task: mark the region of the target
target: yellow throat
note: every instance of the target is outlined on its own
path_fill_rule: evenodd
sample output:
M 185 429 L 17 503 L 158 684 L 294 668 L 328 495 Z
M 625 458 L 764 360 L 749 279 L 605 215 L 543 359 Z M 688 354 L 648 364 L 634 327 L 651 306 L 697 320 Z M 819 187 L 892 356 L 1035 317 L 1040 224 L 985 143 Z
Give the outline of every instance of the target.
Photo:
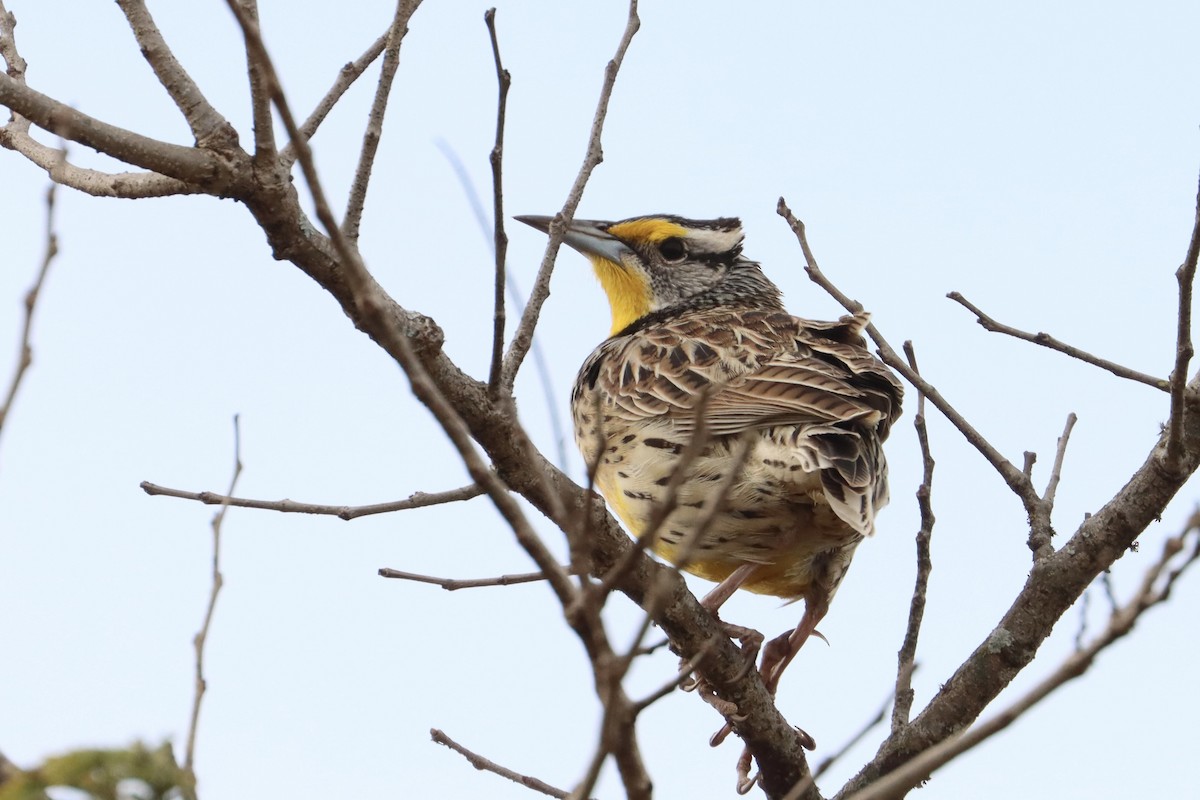
M 589 259 L 610 303 L 613 325 L 610 333 L 614 335 L 653 310 L 653 293 L 647 277 L 642 271 L 596 256 L 588 255 Z M 610 234 L 628 242 L 645 242 L 656 245 L 669 237 L 681 237 L 687 234 L 686 228 L 669 221 L 650 218 L 634 220 L 612 226 L 607 230 Z

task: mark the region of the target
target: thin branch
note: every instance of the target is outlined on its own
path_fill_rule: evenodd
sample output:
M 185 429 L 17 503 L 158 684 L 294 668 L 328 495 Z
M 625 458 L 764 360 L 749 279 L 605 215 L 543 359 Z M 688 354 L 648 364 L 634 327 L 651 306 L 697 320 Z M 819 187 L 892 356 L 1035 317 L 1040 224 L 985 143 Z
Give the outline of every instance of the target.
M 1023 714 L 1061 686 L 1085 674 L 1101 652 L 1131 631 L 1144 612 L 1168 599 L 1174 584 L 1188 567 L 1200 558 L 1200 536 L 1196 537 L 1191 550 L 1176 567 L 1168 571 L 1168 567 L 1184 549 L 1186 537 L 1195 531 L 1200 523 L 1200 516 L 1194 515 L 1181 534 L 1166 540 L 1161 558 L 1146 571 L 1139 592 L 1126 604 L 1113 613 L 1105 630 L 1091 643 L 1067 657 L 1058 668 L 1008 707 L 986 722 L 944 739 L 860 791 L 851 795 L 847 800 L 882 800 L 901 797 L 928 777 L 936 769 L 1006 728 Z
M 195 746 L 201 705 L 207 686 L 204 674 L 204 662 L 205 646 L 213 618 L 216 604 L 223 582 L 220 566 L 220 547 L 222 526 L 229 504 L 221 506 L 211 521 L 213 545 L 211 590 L 202 626 L 193 641 L 195 653 L 195 688 L 182 770 L 187 784 L 182 788 L 189 800 L 195 800 L 196 776 L 194 766 Z M 234 467 L 227 494 L 232 494 L 235 488 L 243 467 L 240 455 L 240 431 L 239 418 L 236 414 L 233 419 L 234 435 Z
M 277 148 L 274 129 L 274 121 L 271 111 L 271 97 L 267 79 L 263 72 L 262 64 L 246 47 L 246 62 L 250 96 L 253 134 L 255 146 L 253 159 L 262 168 L 266 168 L 277 158 Z M 241 5 L 243 13 L 257 24 L 259 20 L 259 12 L 256 0 L 237 0 Z
M 1053 507 L 1056 493 L 1060 480 L 1066 450 L 1072 430 L 1077 421 L 1077 415 L 1072 411 L 1068 416 L 1062 433 L 1057 442 L 1055 458 L 1045 492 L 1042 499 L 1049 507 Z
M 383 51 L 387 43 L 389 34 L 385 33 L 373 42 L 363 54 L 353 62 L 349 62 L 342 67 L 335 82 L 307 118 L 299 127 L 299 131 L 306 141 L 314 136 L 320 125 L 345 93 Z M 289 169 L 295 163 L 297 151 L 294 143 L 290 141 L 280 153 L 280 161 Z
M 312 198 L 317 216 L 325 229 L 345 275 L 346 280 L 360 284 L 369 283 L 370 279 L 356 250 L 350 245 L 333 216 L 316 169 L 311 148 L 307 140 L 300 136 L 297 124 L 282 89 L 281 83 L 263 41 L 257 21 L 248 15 L 239 0 L 226 0 L 227 5 L 233 13 L 241 28 L 249 57 L 257 61 L 265 82 L 265 86 L 293 143 L 297 148 L 297 156 Z
M 1187 380 L 1188 365 L 1194 353 L 1191 337 L 1192 302 L 1193 285 L 1200 252 L 1200 188 L 1198 188 L 1194 226 L 1184 262 L 1177 270 L 1176 275 L 1179 286 L 1179 297 L 1176 354 L 1174 368 L 1170 377 L 1170 414 L 1168 422 L 1169 433 L 1165 455 L 1165 465 L 1171 472 L 1177 472 L 1182 462 L 1184 416 L 1186 412 L 1184 400 L 1184 391 Z
M 179 62 L 166 42 L 143 0 L 117 0 L 117 4 L 125 16 L 142 53 L 158 80 L 189 124 L 197 146 L 215 150 L 236 149 L 238 142 L 237 130 L 209 102 L 195 82 Z
M 0 406 L 0 434 L 4 430 L 5 422 L 14 402 L 17 392 L 28 369 L 33 364 L 32 329 L 35 310 L 50 266 L 58 252 L 58 239 L 55 229 L 54 217 L 56 193 L 56 185 L 52 182 L 46 192 L 46 200 L 45 247 L 42 260 L 34 282 L 25 295 L 23 303 L 24 311 L 24 320 L 17 363 L 3 402 Z M 60 158 L 65 156 L 65 149 L 59 151 Z
M 483 494 L 484 490 L 475 483 L 456 489 L 434 493 L 418 492 L 403 500 L 360 506 L 316 504 L 293 501 L 288 499 L 270 501 L 233 497 L 206 491 L 192 492 L 164 487 L 145 481 L 139 485 L 150 496 L 165 496 L 196 501 L 206 504 L 249 508 L 281 512 L 336 516 L 344 520 L 349 520 L 370 515 L 400 511 L 468 500 Z
M 651 800 L 652 784 L 639 751 L 636 732 L 637 707 L 625 694 L 620 683 L 623 673 L 617 668 L 617 658 L 610 651 L 605 657 L 593 660 L 597 692 L 604 705 L 599 742 L 584 779 L 571 791 L 570 798 L 580 800 L 590 796 L 599 777 L 599 768 L 608 755 L 612 755 L 622 782 L 628 800 Z M 599 616 L 598 603 L 592 610 Z
M 899 652 L 891 724 L 892 732 L 896 731 L 908 723 L 914 696 L 911 680 L 915 667 L 916 651 L 927 598 L 927 587 L 932 568 L 931 553 L 931 537 L 935 519 L 931 503 L 931 487 L 935 462 L 931 454 L 925 415 L 925 395 L 918 392 L 917 409 L 914 424 L 922 456 L 923 471 L 922 480 L 916 494 L 920 516 L 920 526 L 916 536 L 916 576 L 905 635 Z M 906 341 L 903 346 L 907 358 L 913 372 L 920 373 L 911 341 Z M 818 768 L 814 776 L 821 772 Z
M 357 243 L 368 188 L 383 128 L 383 123 L 392 86 L 399 63 L 399 53 L 402 40 L 408 31 L 407 25 L 422 0 L 398 0 L 392 25 L 389 31 L 381 72 L 363 136 L 363 141 L 342 224 L 342 232 L 349 242 Z
M 567 792 L 552 786 L 536 778 L 515 772 L 471 751 L 453 740 L 441 730 L 434 728 L 429 731 L 434 742 L 442 745 L 463 756 L 477 770 L 491 772 L 521 785 L 555 798 L 565 798 L 569 796 Z
M 637 0 L 630 0 L 627 24 L 614 57 L 606 66 L 604 80 L 593 121 L 587 149 L 584 161 L 563 207 L 551 225 L 545 254 L 526 307 L 505 359 L 503 374 L 503 386 L 510 392 L 518 371 L 531 345 L 533 334 L 542 306 L 549 294 L 549 283 L 558 250 L 565 232 L 565 227 L 573 217 L 592 172 L 602 160 L 601 135 L 616 78 L 633 37 L 641 25 L 637 12 Z
M 499 390 L 503 361 L 504 334 L 506 321 L 505 302 L 507 236 L 505 232 L 504 223 L 502 168 L 507 96 L 511 83 L 511 75 L 502 63 L 495 24 L 495 7 L 485 12 L 485 21 L 489 34 L 498 84 L 498 96 L 495 143 L 490 155 L 493 180 L 493 247 L 495 263 L 494 311 L 492 353 L 488 384 L 490 394 L 495 397 Z
M 7 127 L 0 127 L 0 146 L 18 153 L 43 170 L 54 183 L 80 191 L 91 196 L 130 199 L 138 199 L 207 193 L 205 189 L 155 172 L 135 172 L 109 173 L 77 166 L 57 157 L 58 150 L 44 145 L 27 135 Z
M 782 800 L 798 800 L 814 785 L 816 780 L 842 758 L 868 734 L 871 730 L 884 721 L 888 707 L 893 704 L 893 697 L 889 696 L 880 706 L 874 716 L 870 719 L 837 750 L 821 760 L 815 767 L 811 775 L 807 776 L 795 786 L 784 796 Z
M 532 352 L 535 367 L 542 390 L 546 411 L 553 434 L 558 466 L 565 470 L 568 462 L 566 446 L 566 437 L 559 408 L 559 399 L 554 389 L 551 370 L 539 337 L 535 335 L 532 340 Z M 493 234 L 493 225 L 489 223 L 478 193 L 464 164 L 455 151 L 445 140 L 439 139 L 437 145 L 450 164 L 461 186 L 478 225 L 495 255 L 495 244 Z M 505 281 L 510 301 L 515 307 L 518 317 L 524 313 L 525 297 L 511 271 L 506 270 Z
M 539 582 L 547 579 L 545 574 L 541 572 L 514 574 L 481 579 L 452 579 L 407 572 L 388 568 L 380 568 L 377 573 L 382 577 L 436 585 L 447 591 L 455 591 L 463 589 L 499 586 L 507 586 L 533 582 Z
M 1010 462 L 983 436 L 929 383 L 911 369 L 882 336 L 873 324 L 868 323 L 865 330 L 879 348 L 880 357 L 884 363 L 900 374 L 929 399 L 996 470 L 1005 482 L 1021 501 L 1030 517 L 1032 527 L 1040 529 L 1048 527 L 1048 515 L 1028 476 Z M 806 272 L 810 278 L 852 313 L 863 312 L 863 305 L 845 295 L 820 270 L 808 244 L 803 223 L 797 219 L 781 196 L 776 210 L 788 223 L 800 243 L 806 263 Z
M 999 322 L 986 314 L 957 291 L 952 291 L 945 296 L 965 307 L 975 315 L 979 324 L 986 330 L 1003 334 L 1049 348 L 1073 358 L 1103 369 L 1119 377 L 1142 383 L 1164 391 L 1169 391 L 1169 382 L 1102 358 L 1065 343 L 1044 332 L 1029 333 Z

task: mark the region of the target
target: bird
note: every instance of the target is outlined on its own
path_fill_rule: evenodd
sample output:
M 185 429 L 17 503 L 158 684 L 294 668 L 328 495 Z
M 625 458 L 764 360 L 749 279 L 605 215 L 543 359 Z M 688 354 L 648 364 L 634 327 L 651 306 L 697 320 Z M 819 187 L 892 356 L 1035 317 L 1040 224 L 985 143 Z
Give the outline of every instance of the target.
M 902 409 L 903 387 L 891 370 L 869 351 L 863 335 L 870 316 L 862 311 L 830 322 L 793 317 L 783 306 L 781 291 L 743 251 L 744 231 L 739 218 L 695 219 L 657 213 L 615 221 L 570 220 L 563 229 L 563 242 L 589 259 L 611 309 L 611 332 L 582 363 L 570 396 L 576 442 L 602 496 L 634 537 L 651 537 L 648 547 L 659 557 L 717 585 L 701 602 L 713 614 L 738 589 L 806 603 L 800 623 L 762 648 L 762 680 L 773 694 L 785 669 L 826 614 L 858 544 L 874 532 L 876 515 L 889 501 L 887 464 L 882 446 Z M 518 215 L 516 219 L 549 234 L 554 217 Z

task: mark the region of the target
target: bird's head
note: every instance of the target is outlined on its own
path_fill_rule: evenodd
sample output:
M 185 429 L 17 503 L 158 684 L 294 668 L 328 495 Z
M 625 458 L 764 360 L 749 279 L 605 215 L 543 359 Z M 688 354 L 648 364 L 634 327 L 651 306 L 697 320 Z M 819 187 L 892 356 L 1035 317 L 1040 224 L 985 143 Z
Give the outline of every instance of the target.
M 563 242 L 588 257 L 609 300 L 613 321 L 613 335 L 651 314 L 668 309 L 750 304 L 759 307 L 781 307 L 779 290 L 763 274 L 758 264 L 741 256 L 743 235 L 740 219 L 691 220 L 669 215 L 652 215 L 611 222 L 575 219 L 568 225 Z M 548 233 L 553 218 L 544 216 L 519 216 L 515 219 Z

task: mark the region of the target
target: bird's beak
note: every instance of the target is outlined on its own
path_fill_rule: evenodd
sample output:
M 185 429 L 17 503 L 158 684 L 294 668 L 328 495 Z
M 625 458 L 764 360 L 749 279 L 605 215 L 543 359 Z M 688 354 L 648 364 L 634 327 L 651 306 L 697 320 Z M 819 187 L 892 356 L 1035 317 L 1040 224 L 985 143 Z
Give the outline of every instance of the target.
M 623 266 L 623 257 L 633 252 L 628 246 L 607 232 L 608 222 L 574 219 L 568 227 L 562 242 L 590 258 L 599 258 Z M 548 234 L 554 217 L 528 215 L 515 217 L 515 219 Z

